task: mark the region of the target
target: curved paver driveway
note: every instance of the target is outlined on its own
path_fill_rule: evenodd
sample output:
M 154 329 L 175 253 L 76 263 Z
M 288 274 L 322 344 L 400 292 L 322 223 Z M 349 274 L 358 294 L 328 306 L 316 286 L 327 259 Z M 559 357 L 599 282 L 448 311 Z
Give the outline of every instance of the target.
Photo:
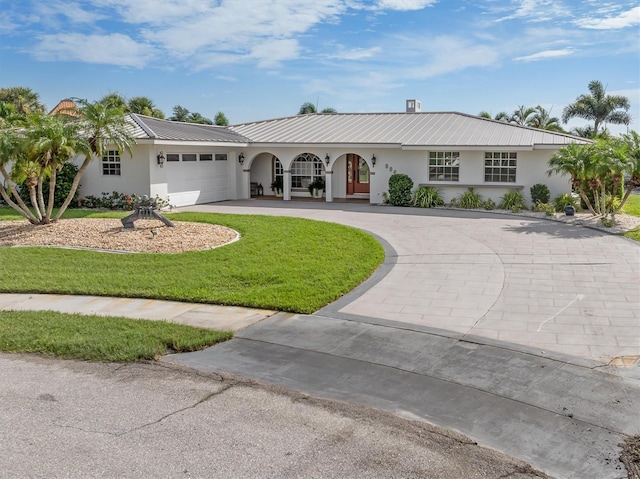
M 397 252 L 396 262 L 383 279 L 349 303 L 340 307 L 339 313 L 355 319 L 390 321 L 437 330 L 455 337 L 479 337 L 524 346 L 541 355 L 568 355 L 578 359 L 607 364 L 615 358 L 640 356 L 640 245 L 629 240 L 581 227 L 539 219 L 485 213 L 386 207 L 357 204 L 328 204 L 247 200 L 189 207 L 189 211 L 199 211 L 298 216 L 346 224 L 367 230 L 385 239 Z

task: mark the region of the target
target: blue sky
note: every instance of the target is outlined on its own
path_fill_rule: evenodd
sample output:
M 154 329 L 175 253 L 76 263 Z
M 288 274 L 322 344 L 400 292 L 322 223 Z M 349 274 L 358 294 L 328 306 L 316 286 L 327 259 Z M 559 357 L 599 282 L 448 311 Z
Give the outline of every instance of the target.
M 0 0 L 4 20 L 0 26 L 0 87 L 27 86 L 38 92 L 49 109 L 63 98 L 78 97 L 95 100 L 110 92 L 150 98 L 168 117 L 176 104 L 211 118 L 222 110 L 233 124 L 296 114 L 301 104 L 308 101 L 343 112 L 381 112 L 404 111 L 404 99 L 421 99 L 424 111 L 458 111 L 468 113 L 512 111 L 520 105 L 531 106 L 542 105 L 560 118 L 563 108 L 585 92 L 590 80 L 601 80 L 610 94 L 626 95 L 632 102 L 630 129 L 640 130 L 640 8 L 637 1 L 487 0 L 119 0 Z M 585 120 L 571 121 L 567 127 L 587 125 Z M 626 131 L 625 127 L 610 126 L 612 132 Z

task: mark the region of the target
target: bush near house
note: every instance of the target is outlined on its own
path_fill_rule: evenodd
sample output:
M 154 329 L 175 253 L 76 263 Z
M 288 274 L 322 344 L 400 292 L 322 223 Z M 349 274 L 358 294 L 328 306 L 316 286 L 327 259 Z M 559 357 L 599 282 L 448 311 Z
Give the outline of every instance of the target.
M 451 206 L 460 208 L 465 209 L 478 209 L 484 207 L 484 202 L 481 195 L 473 191 L 473 188 L 468 188 L 468 190 L 454 198 L 451 202 Z
M 419 187 L 415 192 L 413 196 L 412 202 L 412 206 L 420 207 L 425 208 L 430 208 L 444 205 L 445 203 L 440 190 L 436 188 L 432 187 Z
M 572 194 L 567 194 L 565 193 L 554 198 L 553 203 L 556 212 L 564 212 L 566 206 L 572 206 L 578 211 L 582 209 L 581 207 L 579 198 L 574 197 Z
M 535 205 L 539 203 L 548 203 L 550 199 L 550 192 L 547 186 L 539 183 L 534 185 L 530 188 L 530 192 L 532 203 Z
M 513 212 L 518 212 L 526 208 L 525 200 L 523 195 L 521 191 L 515 190 L 510 190 L 504 194 L 501 198 L 501 202 L 498 207 L 501 209 L 511 210 Z
M 414 183 L 408 175 L 404 174 L 396 173 L 389 178 L 389 203 L 394 206 L 410 206 L 412 199 L 412 190 Z

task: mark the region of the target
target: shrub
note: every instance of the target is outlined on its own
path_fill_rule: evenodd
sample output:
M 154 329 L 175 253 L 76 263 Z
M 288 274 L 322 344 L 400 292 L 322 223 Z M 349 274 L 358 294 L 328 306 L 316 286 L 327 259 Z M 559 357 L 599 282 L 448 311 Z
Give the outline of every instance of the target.
M 135 203 L 143 198 L 143 196 L 135 194 L 127 195 L 113 191 L 111 194 L 102 192 L 100 197 L 89 195 L 78 200 L 79 205 L 84 208 L 93 209 L 126 210 L 133 210 Z M 164 199 L 157 196 L 155 197 L 156 203 L 159 209 L 162 209 L 170 206 L 168 199 Z
M 472 188 L 469 188 L 467 192 L 461 194 L 452 201 L 452 206 L 454 206 L 465 209 L 477 209 L 483 207 L 483 200 L 480 194 L 474 192 Z
M 554 205 L 551 203 L 545 203 L 539 202 L 534 205 L 533 210 L 533 211 L 540 212 L 544 212 L 546 216 L 553 216 L 556 210 Z
M 553 204 L 556 212 L 564 212 L 565 206 L 572 205 L 576 210 L 580 210 L 580 204 L 579 200 L 575 198 L 572 194 L 563 194 L 558 196 L 553 200 Z
M 392 206 L 409 206 L 411 203 L 412 196 L 411 192 L 413 187 L 413 182 L 409 176 L 405 174 L 393 174 L 389 179 L 389 201 Z
M 541 203 L 545 204 L 549 202 L 550 198 L 550 192 L 547 186 L 539 183 L 534 185 L 530 189 L 531 199 L 533 204 Z
M 496 206 L 495 202 L 491 199 L 490 198 L 483 202 L 483 205 L 482 205 L 485 210 L 492 210 L 496 208 Z
M 424 208 L 430 208 L 444 205 L 444 201 L 441 194 L 441 190 L 434 187 L 419 187 L 415 192 L 413 196 L 412 202 L 412 206 Z
M 501 202 L 499 208 L 507 210 L 511 210 L 513 212 L 518 212 L 526 208 L 525 200 L 523 194 L 518 190 L 510 190 L 505 193 L 501 198 Z

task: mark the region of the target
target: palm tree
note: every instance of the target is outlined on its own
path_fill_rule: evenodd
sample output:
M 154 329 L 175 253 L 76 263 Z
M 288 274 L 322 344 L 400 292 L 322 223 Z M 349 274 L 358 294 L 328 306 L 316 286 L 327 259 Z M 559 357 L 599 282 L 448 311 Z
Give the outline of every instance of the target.
M 577 97 L 575 102 L 565 107 L 563 111 L 562 119 L 564 123 L 571 119 L 576 117 L 594 121 L 593 132 L 596 137 L 599 133 L 600 125 L 604 123 L 622 124 L 629 125 L 631 118 L 628 112 L 630 105 L 629 99 L 623 96 L 618 96 L 606 95 L 606 89 L 600 81 L 594 80 L 589 83 L 588 87 L 590 94 L 583 94 Z
M 81 152 L 84 156 L 84 160 L 73 181 L 68 195 L 55 217 L 53 221 L 57 221 L 72 201 L 82 176 L 94 156 L 100 158 L 104 157 L 109 148 L 122 152 L 126 149 L 132 156 L 132 146 L 136 142 L 130 131 L 129 126 L 122 110 L 100 102 L 89 103 L 86 99 L 73 99 L 79 106 L 80 117 L 78 124 L 88 142 L 89 149 L 88 153 Z
M 504 111 L 500 112 L 493 117 L 492 117 L 490 113 L 486 111 L 482 111 L 477 115 L 480 117 L 488 119 L 492 119 L 498 121 L 509 121 L 510 117 L 508 113 Z
M 317 113 L 317 109 L 315 105 L 311 102 L 306 102 L 301 105 L 301 106 L 299 110 L 298 115 L 309 114 L 313 114 Z
M 121 109 L 125 113 L 129 111 L 129 107 L 126 98 L 120 94 L 116 92 L 112 92 L 102 97 L 98 102 L 102 103 L 113 108 L 117 108 Z
M 180 105 L 177 105 L 173 107 L 173 116 L 169 118 L 170 121 L 187 122 L 189 114 L 189 110 L 185 108 Z
M 227 118 L 223 112 L 221 111 L 220 111 L 215 115 L 214 120 L 215 125 L 222 126 L 228 126 L 229 122 Z
M 61 116 L 35 115 L 31 117 L 31 125 L 25 136 L 25 148 L 28 160 L 25 164 L 28 186 L 32 203 L 41 224 L 50 224 L 54 204 L 55 186 L 57 172 L 65 163 L 78 156 L 91 157 L 91 150 L 89 142 L 83 135 L 79 122 L 65 121 Z M 45 177 L 49 177 L 49 193 L 46 204 L 43 197 L 43 181 Z M 35 198 L 35 187 L 37 187 L 37 202 Z
M 9 87 L 0 89 L 0 101 L 1 101 L 15 105 L 17 112 L 24 114 L 32 112 L 39 112 L 43 113 L 45 109 L 44 105 L 39 100 L 39 95 L 27 87 Z
M 509 120 L 512 123 L 523 126 L 529 126 L 530 121 L 532 116 L 536 110 L 530 107 L 525 107 L 524 105 L 520 105 L 514 112 L 511 116 Z
M 128 112 L 164 119 L 164 113 L 159 109 L 155 105 L 152 100 L 147 97 L 141 96 L 131 98 L 127 103 L 128 107 Z
M 530 118 L 527 126 L 551 131 L 564 132 L 560 125 L 560 119 L 556 117 L 551 117 L 551 110 L 547 111 L 546 109 L 539 105 L 534 108 L 534 113 Z
M 589 150 L 588 145 L 580 145 L 572 143 L 556 151 L 548 162 L 549 168 L 546 175 L 560 174 L 561 176 L 570 175 L 572 188 L 577 191 L 587 207 L 592 214 L 597 215 L 583 187 L 591 181 L 593 177 L 593 161 Z
M 615 215 L 621 210 L 634 189 L 640 186 L 640 136 L 637 132 L 632 130 L 629 134 L 622 135 L 621 141 L 625 144 L 628 161 L 626 163 L 626 172 L 629 176 L 628 182 L 625 186 L 625 192 L 620 204 L 612 214 Z
M 326 107 L 319 112 L 322 114 L 336 114 L 338 113 L 336 109 L 331 107 Z

